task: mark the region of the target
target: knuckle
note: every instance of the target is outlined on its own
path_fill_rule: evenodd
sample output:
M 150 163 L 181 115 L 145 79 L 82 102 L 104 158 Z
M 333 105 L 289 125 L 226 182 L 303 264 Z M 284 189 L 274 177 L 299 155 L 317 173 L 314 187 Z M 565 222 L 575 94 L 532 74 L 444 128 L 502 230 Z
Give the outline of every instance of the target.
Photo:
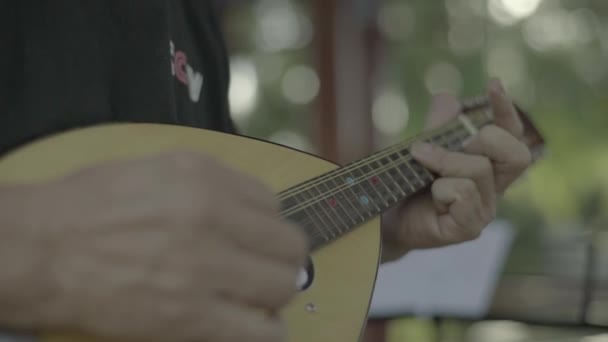
M 532 153 L 531 152 L 526 146 L 522 146 L 522 152 L 517 154 L 518 158 L 517 159 L 514 163 L 517 168 L 521 170 L 527 169 L 532 163 L 533 161 Z
M 469 198 L 474 197 L 477 192 L 477 187 L 473 180 L 469 179 L 464 179 L 458 184 L 460 184 L 458 188 L 458 189 L 462 196 Z
M 480 222 L 480 225 L 484 226 L 490 223 L 493 218 L 492 211 L 493 206 L 489 206 L 481 205 L 476 209 L 477 221 L 475 222 Z
M 432 145 L 431 147 L 434 155 L 436 155 L 438 163 L 444 167 L 448 164 L 451 154 L 451 152 L 444 150 L 438 146 Z
M 476 225 L 471 223 L 467 225 L 461 225 L 462 229 L 459 233 L 458 240 L 457 242 L 471 241 L 477 239 L 481 234 L 481 229 Z M 474 221 L 468 221 L 471 222 L 476 222 Z
M 495 205 L 491 205 L 485 212 L 484 223 L 488 224 L 493 221 L 496 217 L 497 213 L 497 209 Z
M 491 162 L 488 158 L 480 156 L 479 156 L 476 163 L 477 167 L 476 173 L 480 176 L 484 176 L 489 175 L 493 173 L 493 166 Z
M 441 150 L 437 148 L 434 148 L 434 153 L 436 156 L 436 160 L 438 168 L 438 172 L 441 174 L 450 174 L 452 169 L 454 168 L 451 163 L 450 160 L 451 153 L 446 151 Z
M 480 138 L 481 141 L 486 142 L 490 141 L 501 135 L 502 135 L 503 132 L 498 126 L 494 125 L 488 125 L 480 130 L 479 134 Z
M 466 239 L 470 240 L 474 240 L 480 237 L 482 232 L 481 229 L 478 229 L 472 228 L 467 230 L 467 234 Z

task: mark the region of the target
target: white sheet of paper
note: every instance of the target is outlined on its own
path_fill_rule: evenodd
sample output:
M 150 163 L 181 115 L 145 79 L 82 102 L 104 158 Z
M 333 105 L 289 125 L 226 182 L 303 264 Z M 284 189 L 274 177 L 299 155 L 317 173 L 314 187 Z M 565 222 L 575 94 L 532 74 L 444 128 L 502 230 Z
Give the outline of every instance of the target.
M 398 261 L 381 266 L 378 277 L 370 311 L 370 318 L 396 318 L 410 315 L 430 317 L 453 317 L 473 319 L 481 318 L 487 313 L 497 281 L 502 271 L 504 263 L 514 237 L 514 228 L 505 221 L 496 221 L 488 226 L 477 240 L 453 246 L 428 250 L 415 251 Z

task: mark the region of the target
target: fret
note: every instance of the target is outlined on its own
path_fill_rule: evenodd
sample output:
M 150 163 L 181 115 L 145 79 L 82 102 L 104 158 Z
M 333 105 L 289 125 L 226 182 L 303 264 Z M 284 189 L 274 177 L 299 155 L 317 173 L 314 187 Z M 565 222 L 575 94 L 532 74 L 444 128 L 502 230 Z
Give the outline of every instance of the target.
M 349 193 L 353 197 L 349 197 L 349 195 L 344 194 L 348 198 L 348 202 L 353 206 L 358 214 L 361 218 L 361 222 L 365 222 L 369 218 L 370 214 L 369 208 L 367 206 L 363 206 L 360 201 L 360 197 L 364 195 L 359 191 L 359 187 L 355 185 L 349 185 L 345 191 Z
M 444 135 L 444 142 L 441 144 L 447 149 L 453 151 L 460 151 L 462 147 L 462 142 L 466 139 L 471 136 L 468 131 L 464 129 L 461 123 L 458 123 L 457 127 L 454 128 L 448 131 L 446 135 Z
M 466 132 L 462 131 L 458 131 L 457 133 L 456 131 L 453 137 L 451 137 L 449 144 L 448 142 L 449 147 L 448 148 L 453 151 L 461 151 L 463 147 L 463 142 L 467 139 L 472 136 L 470 135 Z
M 294 196 L 290 196 L 281 200 L 281 211 L 285 212 L 286 211 L 292 210 L 298 206 L 299 204 L 297 200 Z
M 286 219 L 296 225 L 301 229 L 302 229 L 307 236 L 311 241 L 320 238 L 324 240 L 320 242 L 323 242 L 329 241 L 324 235 L 320 234 L 321 232 L 316 225 L 314 221 L 312 221 L 308 213 L 304 210 L 300 209 L 293 212 L 288 215 Z
M 329 242 L 330 238 L 327 234 L 328 232 L 336 237 L 332 230 L 327 229 L 327 222 L 323 220 L 323 218 L 315 208 L 315 205 L 306 204 L 304 207 L 305 212 L 308 214 L 312 222 L 317 222 L 321 224 L 316 225 L 318 231 L 319 231 Z M 300 203 L 310 203 L 314 200 L 307 190 L 305 190 L 298 193 L 296 197 L 302 199 Z M 314 214 L 309 214 L 312 212 Z
M 324 229 L 325 224 L 322 219 L 323 218 L 319 217 L 315 210 L 308 206 L 303 209 L 306 214 L 308 217 L 311 224 L 315 227 L 318 234 L 318 235 L 323 236 L 323 237 L 326 241 L 330 241 L 331 240 L 330 235 L 329 237 L 325 228 Z
M 320 208 L 323 213 L 327 216 L 332 225 L 337 231 L 338 235 L 343 234 L 343 229 L 339 228 L 341 224 L 345 224 L 345 222 L 340 220 L 336 223 L 334 220 L 334 218 L 340 218 L 340 215 L 337 214 L 333 206 L 329 205 L 327 201 L 328 201 L 328 197 L 327 192 L 325 194 L 318 189 L 318 186 L 316 186 L 311 188 L 311 194 L 316 197 L 316 202 L 317 202 L 316 206 Z M 331 229 L 333 235 L 334 233 L 332 227 L 327 227 Z M 344 229 L 348 228 L 348 225 L 345 226 Z M 314 192 L 312 191 L 316 191 L 316 195 Z M 332 218 L 332 213 L 334 217 Z
M 413 159 L 410 163 L 411 168 L 412 168 L 420 178 L 424 186 L 428 185 L 431 182 L 436 178 L 430 171 L 421 165 L 421 164 L 414 160 Z
M 391 168 L 390 163 L 387 165 L 382 163 L 382 158 L 377 158 L 375 163 L 380 171 L 379 171 L 377 176 L 379 180 L 383 187 L 387 190 L 387 194 L 396 202 L 399 201 L 399 197 L 395 195 L 393 187 L 389 186 L 393 184 L 388 173 L 388 170 Z
M 446 147 L 446 141 L 449 141 L 449 139 L 445 136 L 449 134 L 449 130 L 448 132 L 443 132 L 434 136 L 429 139 L 425 140 L 425 142 L 439 145 L 443 147 Z
M 409 189 L 409 190 L 404 187 L 401 188 L 401 190 L 405 191 L 407 195 L 414 193 L 416 190 L 411 181 L 402 171 L 402 159 L 398 153 L 399 152 L 395 153 L 392 153 L 389 157 L 394 165 L 394 169 L 398 172 L 400 176 L 399 178 L 403 179 L 403 180 Z
M 358 216 L 361 222 L 365 221 L 365 217 L 361 215 L 361 211 L 358 208 L 358 206 L 355 206 L 352 201 L 353 198 L 348 196 L 347 193 L 352 193 L 356 198 L 356 194 L 352 191 L 351 186 L 347 181 L 341 179 L 339 182 L 346 186 L 341 188 L 343 189 L 336 193 L 336 200 L 340 203 L 347 203 L 352 208 L 354 213 Z M 333 185 L 338 186 L 335 178 L 331 179 Z M 351 217 L 356 223 L 361 223 L 358 221 L 356 221 Z M 343 178 L 348 178 L 347 176 Z
M 470 117 L 464 114 L 460 114 L 457 118 L 461 126 L 469 132 L 471 136 L 476 135 L 478 131 L 478 127 L 471 121 Z
M 462 144 L 465 140 L 473 135 L 466 128 L 460 120 L 455 121 L 455 126 L 446 128 L 446 129 L 430 138 L 424 140 L 430 143 L 437 144 L 451 151 L 460 151 L 462 148 Z
M 471 134 L 460 125 L 458 128 L 458 132 L 456 132 L 455 137 L 455 142 L 454 144 L 456 149 L 462 149 L 463 142 L 468 139 L 475 136 L 475 135 Z M 483 127 L 483 125 L 479 125 L 478 127 Z
M 430 184 L 437 176 L 424 167 L 411 156 L 409 148 L 404 145 L 397 145 L 358 162 L 316 178 L 291 190 L 297 194 L 289 196 L 289 191 L 281 203 L 281 210 L 286 213 L 287 218 L 300 226 L 309 237 L 313 250 L 340 236 L 377 215 L 395 203 L 417 192 Z M 460 151 L 464 142 L 484 126 L 493 122 L 492 114 L 474 106 L 465 108 L 460 116 L 431 136 L 427 136 L 424 141 L 441 146 L 450 151 Z M 308 190 L 305 186 L 314 186 Z
M 329 240 L 326 239 L 321 235 L 316 234 L 316 235 L 309 236 L 310 246 L 311 250 L 315 250 L 320 247 L 321 247 L 326 244 Z
M 402 152 L 406 157 L 406 159 L 410 160 L 405 162 L 410 170 L 413 172 L 418 179 L 421 187 L 425 187 L 429 182 L 434 180 L 435 176 L 431 172 L 416 161 L 413 157 L 407 158 L 407 156 L 411 156 L 408 150 L 407 152 Z M 432 143 L 432 140 L 423 140 L 427 143 Z
M 380 159 L 376 160 L 375 163 L 379 169 L 383 170 L 379 175 L 378 173 L 377 187 L 384 189 L 383 194 L 386 200 L 387 204 L 387 208 L 390 207 L 401 199 L 401 195 L 396 192 L 395 187 L 395 183 L 391 180 L 387 170 L 382 163 Z
M 329 241 L 329 239 L 323 232 L 323 231 L 317 224 L 307 211 L 307 209 L 301 209 L 291 213 L 287 216 L 287 220 L 297 225 L 301 229 L 302 229 L 309 239 L 312 247 L 314 248 L 320 246 Z
M 302 228 L 306 228 L 310 226 L 309 224 L 308 215 L 302 210 L 300 209 L 290 213 L 286 218 L 288 220 L 295 224 L 296 224 L 302 227 Z
M 334 238 L 340 235 L 339 230 L 335 229 L 336 225 L 329 214 L 325 210 L 323 205 L 318 200 L 314 200 L 313 204 L 310 207 L 315 214 L 321 219 L 324 224 L 323 229 Z
M 355 185 L 351 187 L 358 197 L 359 205 L 370 214 L 370 217 L 376 213 L 371 210 L 375 207 L 375 208 L 378 213 L 381 212 L 381 208 L 378 206 L 377 199 L 374 199 L 373 193 L 377 193 L 370 189 L 368 180 L 368 176 L 364 174 L 362 170 L 358 168 L 354 168 L 350 173 L 354 177 Z
M 414 159 L 410 157 L 409 151 L 405 150 L 400 150 L 399 155 L 401 156 L 404 166 L 405 164 L 404 170 L 407 176 L 411 179 L 415 186 L 415 189 L 418 190 L 426 185 L 425 181 L 421 178 L 420 174 L 416 172 L 412 166 L 409 161 Z
M 450 150 L 450 145 L 452 142 L 452 137 L 455 132 L 454 130 L 449 130 L 438 136 L 437 137 L 437 141 L 440 145 L 449 150 Z
M 379 186 L 381 181 L 377 171 L 373 169 L 366 163 L 360 167 L 360 168 L 366 176 L 366 181 L 365 179 L 364 184 L 370 188 L 370 192 L 374 192 L 377 196 L 377 200 L 384 202 L 385 207 L 388 207 L 389 205 L 386 194 L 380 189 L 384 188 Z
M 421 180 L 419 178 L 414 172 L 411 168 L 408 163 L 404 162 L 399 166 L 401 171 L 409 181 L 412 187 L 412 192 L 416 192 L 421 188 L 422 184 Z
M 351 202 L 355 207 L 363 218 L 363 222 L 364 221 L 375 216 L 376 212 L 373 211 L 374 206 L 379 213 L 380 210 L 362 185 L 365 183 L 360 183 L 361 180 L 356 176 L 361 173 L 354 170 L 349 173 L 345 174 L 346 183 L 350 185 L 347 188 L 349 193 L 353 195 Z
M 432 142 L 430 143 L 436 144 L 445 148 L 449 150 L 449 142 L 450 140 L 449 135 L 449 131 L 448 130 L 447 134 L 440 134 L 435 136 L 427 142 Z
M 348 230 L 353 224 L 357 224 L 357 221 L 352 217 L 344 204 L 346 200 L 343 195 L 341 190 L 337 190 L 337 186 L 332 176 L 329 181 L 322 182 L 319 187 L 323 186 L 325 193 L 331 194 L 323 201 L 335 211 L 337 216 L 339 216 L 345 227 L 345 230 Z M 352 222 L 346 222 L 347 220 Z
M 453 143 L 457 142 L 457 138 L 455 141 L 455 136 L 454 136 L 450 134 L 451 135 L 449 135 L 442 137 L 440 144 L 446 149 L 450 151 L 454 151 L 458 150 L 457 146 L 453 146 L 456 145 Z M 457 133 L 458 132 L 454 133 L 457 134 Z
M 378 162 L 385 171 L 384 172 L 388 179 L 390 184 L 396 185 L 394 186 L 399 192 L 402 197 L 401 199 L 406 198 L 407 194 L 402 188 L 402 186 L 399 181 L 402 177 L 399 177 L 399 172 L 397 167 L 394 162 L 393 163 L 389 157 L 383 157 L 378 160 Z M 397 196 L 393 195 L 398 202 Z
M 336 222 L 332 219 L 332 215 L 325 209 L 325 203 L 317 199 L 314 204 L 310 206 L 318 215 L 320 217 L 324 219 L 326 224 L 324 228 L 327 232 L 333 236 L 334 238 L 341 235 L 342 233 Z

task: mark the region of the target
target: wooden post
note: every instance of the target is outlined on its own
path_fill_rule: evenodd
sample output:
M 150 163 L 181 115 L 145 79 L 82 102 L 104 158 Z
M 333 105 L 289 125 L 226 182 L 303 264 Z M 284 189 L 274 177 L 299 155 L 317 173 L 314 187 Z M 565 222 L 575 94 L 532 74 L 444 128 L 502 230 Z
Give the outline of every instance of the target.
M 339 162 L 337 136 L 336 95 L 335 68 L 335 32 L 336 0 L 312 0 L 314 17 L 313 17 L 315 29 L 314 48 L 316 59 L 316 63 L 320 79 L 320 90 L 317 102 L 317 108 L 314 119 L 314 140 L 316 144 L 317 150 L 321 157 L 335 162 Z
M 370 18 L 374 17 L 375 7 L 367 1 L 339 0 L 312 0 L 315 30 L 314 48 L 317 68 L 321 82 L 314 121 L 314 138 L 318 153 L 326 159 L 343 164 L 372 153 L 374 147 L 373 130 L 371 116 L 372 98 L 377 37 L 375 30 L 370 24 Z M 368 322 L 362 342 L 386 342 L 386 321 L 376 320 Z

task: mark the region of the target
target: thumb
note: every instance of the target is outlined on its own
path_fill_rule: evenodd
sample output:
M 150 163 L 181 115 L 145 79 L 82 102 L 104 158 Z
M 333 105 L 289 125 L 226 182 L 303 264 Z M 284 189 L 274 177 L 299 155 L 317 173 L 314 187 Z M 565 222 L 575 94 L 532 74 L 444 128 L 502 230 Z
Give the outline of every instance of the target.
M 454 118 L 459 114 L 461 107 L 460 101 L 453 95 L 446 93 L 440 93 L 433 96 L 432 102 L 429 110 L 425 124 L 425 129 L 428 130 L 436 128 L 448 122 Z

